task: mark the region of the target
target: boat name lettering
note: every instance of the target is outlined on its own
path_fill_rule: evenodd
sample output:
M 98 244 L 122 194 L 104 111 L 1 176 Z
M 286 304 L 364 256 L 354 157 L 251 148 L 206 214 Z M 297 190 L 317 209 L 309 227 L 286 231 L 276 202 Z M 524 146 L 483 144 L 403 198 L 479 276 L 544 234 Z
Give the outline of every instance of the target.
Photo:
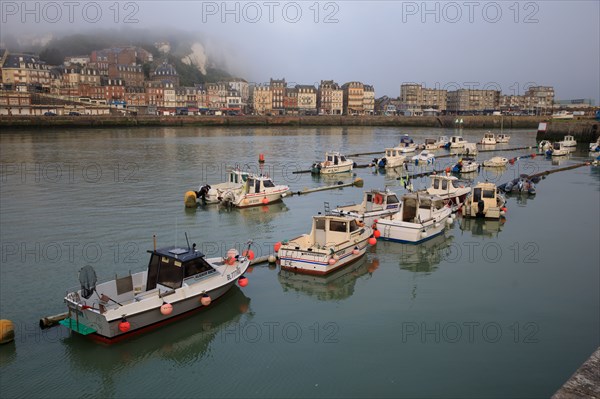
M 230 280 L 240 275 L 240 272 L 239 265 L 233 272 L 227 275 L 227 280 Z

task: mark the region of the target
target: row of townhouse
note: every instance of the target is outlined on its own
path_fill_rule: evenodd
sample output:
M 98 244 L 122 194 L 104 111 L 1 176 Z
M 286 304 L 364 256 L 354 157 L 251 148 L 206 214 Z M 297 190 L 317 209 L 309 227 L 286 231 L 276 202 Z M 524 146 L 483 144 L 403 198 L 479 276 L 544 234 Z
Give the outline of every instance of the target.
M 332 80 L 322 80 L 318 88 L 313 85 L 296 85 L 290 88 L 284 79 L 270 79 L 269 85 L 262 86 L 258 85 L 251 87 L 251 96 L 252 110 L 254 114 L 263 115 L 357 115 L 374 114 L 375 95 L 373 87 L 359 82 L 350 82 L 340 86 Z

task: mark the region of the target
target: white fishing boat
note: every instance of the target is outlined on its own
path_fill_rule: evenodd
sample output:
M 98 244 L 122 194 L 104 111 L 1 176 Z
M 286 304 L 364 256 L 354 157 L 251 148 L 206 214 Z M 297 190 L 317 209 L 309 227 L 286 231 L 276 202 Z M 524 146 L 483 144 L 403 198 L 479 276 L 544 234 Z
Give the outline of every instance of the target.
M 540 152 L 544 152 L 549 149 L 551 149 L 553 146 L 551 142 L 547 140 L 542 140 L 538 145 L 538 149 Z
M 577 142 L 576 141 L 572 135 L 566 135 L 563 140 L 559 142 L 564 147 L 575 147 L 577 146 Z
M 354 162 L 338 152 L 327 152 L 325 155 L 325 160 L 321 162 L 314 163 L 311 168 L 311 173 L 316 174 L 331 174 L 348 172 L 352 170 L 354 165 Z
M 485 145 L 494 145 L 498 142 L 497 141 L 494 134 L 488 131 L 488 132 L 484 134 L 484 136 L 480 142 L 480 144 Z
M 496 136 L 496 141 L 498 144 L 503 143 L 509 143 L 511 137 L 508 135 L 501 133 Z
M 435 156 L 431 151 L 427 150 L 422 150 L 419 154 L 412 157 L 412 161 L 414 161 L 415 165 L 426 165 L 433 164 L 435 161 Z
M 506 202 L 504 196 L 499 193 L 494 183 L 482 182 L 472 188 L 472 192 L 467 198 L 462 208 L 464 217 L 482 217 L 494 219 L 498 219 L 505 214 L 506 210 L 504 206 Z
M 570 149 L 562 144 L 562 142 L 555 142 L 552 147 L 546 150 L 546 155 L 551 157 L 564 156 L 568 155 L 570 153 Z
M 398 146 L 393 148 L 386 148 L 384 157 L 378 159 L 376 158 L 372 161 L 376 166 L 380 168 L 394 168 L 402 166 L 406 160 L 406 157 L 402 151 Z
M 454 165 L 451 170 L 454 173 L 467 173 L 476 172 L 480 169 L 480 164 L 473 158 L 464 157 L 464 158 L 458 160 L 457 164 Z
M 322 275 L 330 273 L 359 259 L 364 255 L 369 244 L 375 244 L 376 240 L 373 236 L 372 228 L 353 217 L 332 215 L 318 215 L 313 217 L 312 228 L 310 234 L 305 234 L 286 242 L 276 244 L 277 253 L 280 260 L 281 269 L 309 274 Z
M 468 142 L 463 145 L 465 146 L 461 148 L 457 148 L 455 152 L 453 153 L 459 154 L 463 154 L 467 156 L 467 157 L 472 156 L 478 155 L 478 151 L 476 143 L 468 143 Z
M 188 248 L 170 247 L 151 250 L 147 270 L 98 284 L 95 270 L 90 266 L 85 266 L 79 271 L 80 288 L 68 291 L 64 299 L 68 309 L 68 317 L 60 322 L 60 324 L 82 335 L 87 335 L 105 342 L 114 342 L 129 335 L 143 331 L 180 318 L 208 306 L 223 295 L 239 280 L 240 287 L 248 283 L 244 275 L 251 261 L 247 257 L 239 255 L 236 249 L 229 250 L 225 258 L 208 258 L 196 248 L 196 243 L 191 248 L 188 243 Z
M 263 205 L 267 205 L 279 201 L 289 193 L 289 187 L 286 185 L 275 185 L 270 177 L 262 175 L 257 175 L 237 169 L 233 169 L 228 174 L 228 182 L 217 184 L 212 186 L 208 185 L 200 186 L 198 191 L 186 193 L 186 205 L 188 202 L 188 196 L 193 197 L 192 194 L 195 194 L 192 199 L 202 204 L 212 204 L 217 203 L 240 208 Z
M 552 119 L 561 119 L 559 120 L 573 119 L 574 117 L 573 113 L 568 111 L 562 110 L 552 114 Z
M 439 136 L 436 142 L 436 144 L 438 148 L 442 148 L 447 146 L 449 142 L 449 140 L 447 136 L 443 135 L 444 136 Z
M 381 239 L 398 242 L 411 243 L 416 244 L 434 237 L 443 232 L 445 228 L 446 222 L 451 223 L 452 219 L 452 211 L 450 207 L 444 204 L 444 200 L 439 197 L 417 192 L 404 195 L 401 200 L 401 208 L 399 212 L 388 217 L 378 219 L 376 225 L 381 234 Z
M 441 146 L 438 145 L 438 141 L 434 138 L 426 138 L 423 144 L 419 146 L 419 148 L 432 151 L 437 149 Z
M 374 189 L 365 192 L 361 203 L 343 206 L 339 206 L 330 212 L 335 215 L 354 217 L 367 225 L 371 226 L 375 219 L 393 214 L 399 211 L 400 205 L 399 200 L 396 194 L 388 190 L 380 190 Z
M 590 143 L 589 147 L 589 151 L 592 152 L 600 152 L 600 137 L 598 137 L 596 141 L 597 142 L 594 142 Z
M 413 139 L 409 136 L 405 134 L 401 137 L 399 145 L 397 147 L 404 153 L 413 152 L 416 150 L 417 146 Z
M 462 136 L 452 136 L 449 142 L 446 146 L 447 146 L 447 148 L 462 148 L 466 145 L 464 144 L 467 143 Z
M 486 167 L 504 167 L 508 164 L 509 160 L 507 158 L 496 156 L 497 157 L 493 157 L 490 159 L 483 161 L 483 166 Z
M 445 204 L 450 206 L 453 212 L 457 211 L 461 207 L 471 190 L 464 182 L 460 181 L 457 177 L 449 175 L 436 174 L 429 176 L 431 180 L 430 185 L 426 190 L 427 194 L 439 197 L 443 200 Z

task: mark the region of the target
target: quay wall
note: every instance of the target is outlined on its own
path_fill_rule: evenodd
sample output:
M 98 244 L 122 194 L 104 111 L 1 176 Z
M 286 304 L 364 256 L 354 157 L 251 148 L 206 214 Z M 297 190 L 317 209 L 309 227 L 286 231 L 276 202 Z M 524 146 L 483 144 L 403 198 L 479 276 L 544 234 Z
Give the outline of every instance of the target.
M 77 127 L 85 128 L 136 127 L 161 126 L 279 126 L 283 127 L 290 126 L 364 126 L 452 128 L 456 127 L 456 116 L 430 116 L 416 117 L 394 116 L 231 116 L 153 116 L 149 115 L 137 116 L 83 116 L 0 116 L 0 128 L 20 129 L 19 128 L 37 129 Z M 583 119 L 558 121 L 539 116 L 460 116 L 463 128 L 489 129 L 497 133 L 501 127 L 505 129 L 537 129 L 540 122 L 548 122 L 547 132 L 538 132 L 538 140 L 547 139 L 554 140 L 568 134 L 574 135 L 579 140 L 594 141 L 600 132 L 600 122 L 593 119 Z

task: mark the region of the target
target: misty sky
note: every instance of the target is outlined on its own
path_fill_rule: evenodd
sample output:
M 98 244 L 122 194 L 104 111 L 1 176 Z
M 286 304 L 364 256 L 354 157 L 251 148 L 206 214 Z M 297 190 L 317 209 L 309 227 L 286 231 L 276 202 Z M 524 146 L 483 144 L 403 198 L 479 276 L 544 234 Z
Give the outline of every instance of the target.
M 135 28 L 185 30 L 193 40 L 201 40 L 211 58 L 225 63 L 229 71 L 252 82 L 267 82 L 270 77 L 285 78 L 289 83 L 316 84 L 322 79 L 333 79 L 340 83 L 355 80 L 374 85 L 377 97 L 384 95 L 396 97 L 403 82 L 415 82 L 451 90 L 462 87 L 501 89 L 504 94 L 522 94 L 526 85 L 554 85 L 557 99 L 593 98 L 600 104 L 600 1 L 467 1 L 445 2 L 377 1 L 258 1 L 254 2 L 148 1 L 120 2 L 118 14 L 113 1 L 74 1 L 75 6 L 65 6 L 65 2 L 57 1 L 51 6 L 44 3 L 29 2 L 31 13 L 27 15 L 20 1 L 2 1 L 2 23 L 0 34 L 33 36 L 68 32 L 73 33 L 95 28 L 120 29 Z M 56 4 L 61 8 L 60 15 L 56 11 Z

